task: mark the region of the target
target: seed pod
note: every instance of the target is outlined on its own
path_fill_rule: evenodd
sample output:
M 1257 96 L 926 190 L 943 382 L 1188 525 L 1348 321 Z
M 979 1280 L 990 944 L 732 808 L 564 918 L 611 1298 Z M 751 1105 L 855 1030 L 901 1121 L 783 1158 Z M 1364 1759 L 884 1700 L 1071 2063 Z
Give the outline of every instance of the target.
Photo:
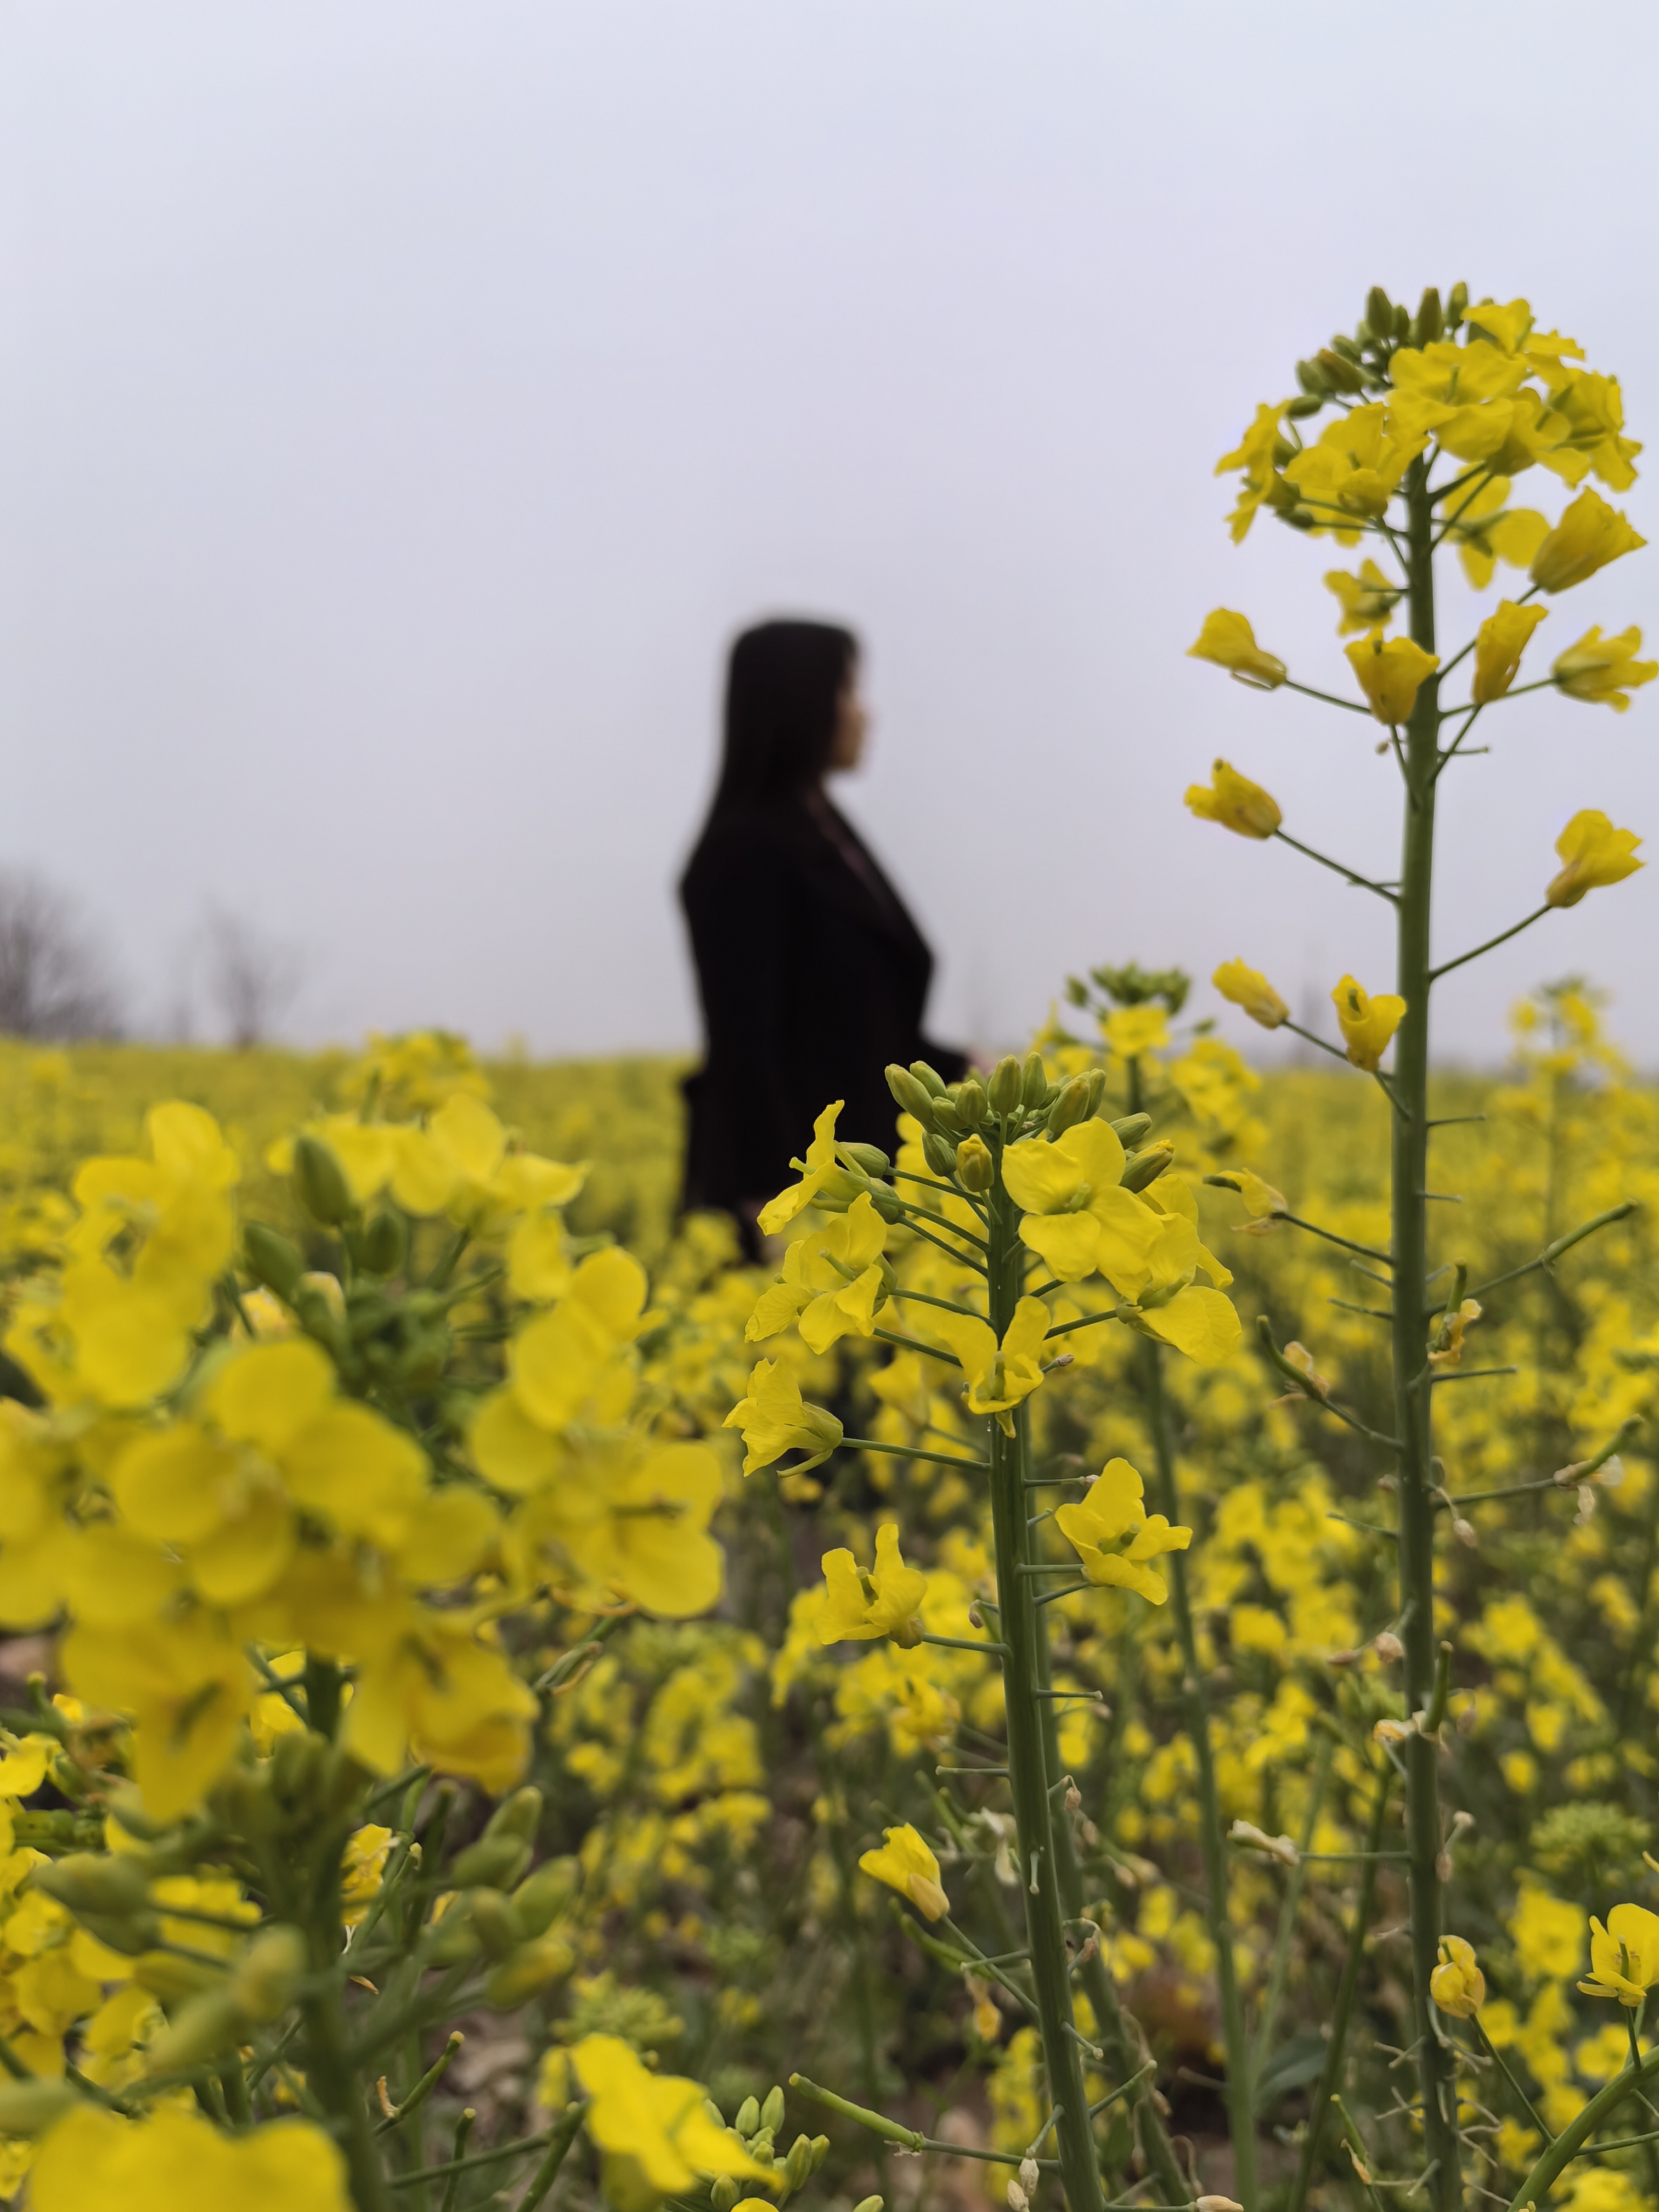
M 775 2136 L 783 2124 L 785 2114 L 785 2100 L 784 2092 L 781 2086 L 775 2085 L 769 2092 L 760 2108 L 760 2121 L 762 2127 L 770 2130 Z
M 1127 1150 L 1139 1145 L 1152 1126 L 1151 1115 L 1138 1113 L 1113 1121 L 1109 1125 Z
M 153 2075 L 186 2071 L 217 2055 L 234 2042 L 241 2024 L 229 1985 L 222 1985 L 191 1996 L 149 2042 L 144 2054 L 146 2069 Z
M 1412 333 L 1413 343 L 1420 346 L 1434 343 L 1441 337 L 1443 327 L 1443 309 L 1437 288 L 1429 287 L 1425 289 L 1413 322 Z
M 88 1911 L 119 1916 L 144 1910 L 150 1903 L 148 1879 L 142 1862 L 131 1854 L 77 1853 L 38 1869 L 33 1876 L 34 1886 L 78 1915 Z
M 1329 386 L 1337 392 L 1355 394 L 1363 390 L 1365 380 L 1358 368 L 1334 349 L 1322 349 L 1316 359 Z
M 925 1161 L 933 1174 L 941 1177 L 949 1177 L 956 1172 L 957 1146 L 951 1139 L 930 1130 L 923 1139 L 923 1151 Z
M 1387 336 L 1392 330 L 1395 311 L 1388 295 L 1380 286 L 1373 286 L 1368 293 L 1365 306 L 1365 318 L 1372 331 L 1380 336 Z
M 1025 1056 L 1021 1073 L 1021 1102 L 1028 1109 L 1036 1108 L 1042 1103 L 1049 1088 L 1042 1054 L 1035 1048 Z
M 1175 1156 L 1174 1146 L 1161 1142 L 1136 1153 L 1127 1162 L 1121 1179 L 1121 1187 L 1132 1192 L 1139 1192 L 1146 1188 L 1169 1168 Z
M 1060 1089 L 1049 1110 L 1047 1125 L 1049 1136 L 1056 1136 L 1086 1117 L 1089 1085 L 1087 1077 L 1075 1077 Z
M 31 2137 L 43 2134 L 62 2117 L 82 2101 L 76 2091 L 66 2083 L 38 2078 L 26 2081 L 9 2080 L 0 2082 L 0 2132 L 7 2136 Z
M 301 1135 L 295 1145 L 294 1178 L 300 1200 L 314 1219 L 325 1225 L 335 1226 L 345 1221 L 356 1210 L 345 1173 L 336 1154 L 328 1146 L 308 1135 Z
M 890 1091 L 901 1110 L 912 1115 L 926 1130 L 933 1127 L 933 1095 L 909 1070 L 895 1064 L 887 1066 L 885 1073 Z
M 248 1223 L 243 1231 L 244 1263 L 254 1279 L 290 1304 L 294 1301 L 306 1270 L 303 1256 L 287 1238 L 261 1223 Z
M 447 1872 L 447 1880 L 458 1888 L 497 1891 L 511 1887 L 522 1875 L 531 1856 L 531 1845 L 521 1838 L 504 1833 L 492 1834 L 488 1832 L 459 1853 Z
M 394 1274 L 404 1263 L 407 1249 L 407 1233 L 403 1218 L 391 1209 L 382 1209 L 373 1216 L 363 1231 L 358 1252 L 362 1267 L 369 1273 L 384 1277 Z
M 784 2177 L 790 2191 L 799 2191 L 813 2171 L 811 2140 L 802 2134 L 798 2136 L 787 2155 L 784 2166 Z
M 280 1924 L 265 1929 L 257 1935 L 232 1972 L 231 1992 L 237 2012 L 244 2021 L 270 2022 L 277 2019 L 292 2001 L 307 1964 L 304 1936 L 298 1928 Z
M 511 1906 L 514 1921 L 520 1934 L 525 1940 L 541 1936 L 575 1893 L 580 1872 L 575 1859 L 566 1856 L 549 1860 L 528 1875 L 512 1893 Z
M 956 1103 L 958 1114 L 969 1129 L 977 1129 L 982 1126 L 987 1117 L 988 1103 L 985 1090 L 977 1079 L 970 1076 L 963 1080 L 957 1091 Z
M 890 1173 L 892 1164 L 887 1153 L 873 1145 L 859 1142 L 850 1142 L 842 1146 L 840 1149 L 865 1174 L 872 1177 L 882 1177 Z
M 992 1155 L 981 1139 L 975 1133 L 966 1137 L 956 1151 L 956 1170 L 964 1188 L 970 1192 L 979 1194 L 989 1193 L 994 1179 L 994 1168 Z
M 760 2109 L 757 2100 L 751 2094 L 744 2098 L 737 2112 L 733 2123 L 735 2132 L 746 2142 L 757 2133 L 761 2124 Z
M 988 1090 L 988 1103 L 993 1112 L 1000 1116 L 1014 1112 L 1021 1103 L 1021 1067 L 1019 1060 L 1010 1054 L 1000 1060 L 990 1077 Z

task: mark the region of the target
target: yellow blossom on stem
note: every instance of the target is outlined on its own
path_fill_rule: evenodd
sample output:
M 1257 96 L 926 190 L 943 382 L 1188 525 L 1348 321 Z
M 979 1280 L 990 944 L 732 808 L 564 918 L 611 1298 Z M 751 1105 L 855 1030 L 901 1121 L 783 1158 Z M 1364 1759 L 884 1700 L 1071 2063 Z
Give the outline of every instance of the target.
M 1634 2009 L 1643 2005 L 1647 1992 L 1659 1979 L 1659 1916 L 1633 1903 L 1622 1903 L 1612 1908 L 1606 1927 L 1595 1917 L 1590 1919 L 1591 1975 L 1577 1985 L 1584 1995 L 1616 1999 L 1621 2005 Z
M 1567 696 L 1589 703 L 1608 703 L 1617 713 L 1627 710 L 1629 690 L 1652 681 L 1659 672 L 1659 663 L 1635 659 L 1642 643 L 1641 629 L 1634 626 L 1616 635 L 1603 638 L 1600 627 L 1595 625 L 1553 663 L 1552 674 L 1559 689 Z
M 1252 422 L 1236 449 L 1217 462 L 1214 473 L 1218 475 L 1237 470 L 1243 473 L 1237 504 L 1229 520 L 1232 542 L 1240 543 L 1248 533 L 1257 511 L 1264 503 L 1277 509 L 1294 503 L 1294 496 L 1279 471 L 1296 452 L 1281 428 L 1289 400 L 1275 404 L 1259 403 Z
M 1438 656 L 1428 653 L 1407 636 L 1385 641 L 1379 629 L 1344 649 L 1376 720 L 1394 726 L 1408 720 L 1422 683 L 1438 665 Z
M 1163 1514 L 1146 1514 L 1142 1478 L 1126 1459 L 1115 1456 L 1107 1464 L 1082 1500 L 1061 1504 L 1055 1512 L 1056 1524 L 1077 1552 L 1085 1574 L 1091 1584 L 1131 1589 L 1153 1604 L 1162 1605 L 1169 1595 L 1166 1582 L 1146 1563 L 1165 1553 L 1187 1550 L 1192 1540 L 1191 1528 L 1172 1527 Z
M 651 2073 L 625 2040 L 614 2035 L 594 2033 L 583 2037 L 571 2050 L 571 2063 L 591 2100 L 585 2125 L 611 2171 L 605 2193 L 611 2203 L 627 2203 L 691 2190 L 699 2177 L 767 2178 L 768 2173 L 729 2130 L 716 2124 L 705 2107 L 705 2090 L 694 2080 Z
M 1643 547 L 1647 541 L 1632 527 L 1622 513 L 1613 508 L 1592 489 L 1585 489 L 1566 509 L 1540 545 L 1531 566 L 1532 581 L 1552 594 L 1572 587 L 1623 555 Z
M 1523 650 L 1538 624 L 1548 617 L 1547 608 L 1524 607 L 1505 599 L 1480 624 L 1475 644 L 1472 696 L 1476 704 L 1486 704 L 1501 697 L 1509 690 L 1517 673 Z
M 1287 673 L 1285 663 L 1257 646 L 1249 621 L 1240 613 L 1218 608 L 1206 616 L 1198 641 L 1188 650 L 1188 656 L 1206 659 L 1227 670 L 1237 680 L 1254 689 L 1273 690 L 1285 683 Z
M 1345 635 L 1368 631 L 1388 623 L 1400 599 L 1404 595 L 1404 587 L 1391 582 L 1370 558 L 1363 561 L 1358 574 L 1339 569 L 1325 573 L 1323 582 L 1338 599 L 1342 610 L 1337 635 Z
M 1439 1963 L 1430 1978 L 1430 1993 L 1439 2009 L 1455 2018 L 1474 2018 L 1486 2000 L 1486 1984 L 1473 1948 L 1464 1938 L 1444 1935 L 1439 1942 Z
M 1376 1070 L 1406 1011 L 1406 1000 L 1391 993 L 1370 996 L 1352 975 L 1345 975 L 1331 994 L 1350 1061 L 1369 1073 Z
M 1481 1317 L 1482 1309 L 1478 1301 L 1471 1297 L 1465 1297 L 1456 1310 L 1440 1322 L 1431 1339 L 1428 1358 L 1431 1367 L 1439 1370 L 1454 1368 L 1461 1364 L 1465 1334 L 1468 1328 Z
M 936 1856 L 914 1826 L 908 1824 L 884 1830 L 885 1841 L 882 1848 L 864 1852 L 859 1861 L 860 1869 L 907 1898 L 929 1921 L 937 1921 L 949 1911 L 949 1900 L 939 1881 L 939 1866 Z
M 763 1235 L 775 1234 L 812 1203 L 830 1177 L 838 1170 L 835 1153 L 835 1127 L 844 1102 L 837 1100 L 823 1110 L 814 1121 L 814 1133 L 804 1161 L 791 1162 L 800 1170 L 801 1179 L 779 1194 L 764 1206 L 758 1216 L 758 1225 Z
M 780 1362 L 761 1360 L 751 1370 L 748 1395 L 727 1414 L 723 1426 L 738 1428 L 745 1446 L 744 1474 L 772 1464 L 787 1450 L 798 1448 L 810 1454 L 793 1471 L 803 1472 L 822 1462 L 840 1445 L 842 1424 L 826 1410 L 804 1402 L 795 1379 Z
M 1252 1219 L 1269 1218 L 1287 1212 L 1287 1202 L 1283 1194 L 1251 1170 L 1231 1169 L 1205 1177 L 1206 1182 L 1235 1191 L 1240 1197 Z
M 938 1334 L 956 1354 L 969 1382 L 966 1405 L 977 1415 L 996 1414 L 1001 1425 L 1012 1431 L 1012 1409 L 1039 1387 L 1043 1380 L 1042 1350 L 1051 1316 L 1041 1297 L 1021 1297 L 1000 1344 L 988 1323 L 973 1316 L 941 1313 L 929 1318 Z
M 841 1547 L 824 1553 L 823 1559 L 826 1587 L 819 1617 L 819 1638 L 825 1645 L 842 1640 L 870 1640 L 890 1635 L 902 1642 L 915 1640 L 904 1632 L 912 1626 L 927 1592 L 927 1577 L 920 1571 L 906 1565 L 901 1554 L 897 1524 L 885 1522 L 877 1531 L 875 1565 L 870 1573 L 861 1573 L 850 1550 Z
M 1242 959 L 1236 958 L 1220 964 L 1212 977 L 1212 985 L 1227 1002 L 1238 1006 L 1250 1018 L 1266 1029 L 1274 1030 L 1290 1018 L 1288 1006 L 1263 974 L 1249 967 Z
M 1215 822 L 1242 836 L 1262 841 L 1271 836 L 1284 818 L 1277 803 L 1265 789 L 1237 773 L 1226 761 L 1218 758 L 1213 763 L 1211 786 L 1189 786 L 1185 794 L 1185 805 L 1200 819 Z
M 308 2212 L 349 2212 L 351 2203 L 342 2154 L 322 2128 L 295 2118 L 262 2125 L 240 2136 L 227 2136 L 194 2112 L 167 2106 L 136 2121 L 83 2103 L 71 2109 L 46 2136 L 29 2177 L 29 2200 L 36 2212 L 92 2212 L 92 2208 L 121 2208 L 121 2212 L 213 2212 L 213 2208 L 234 2205 L 240 2212 L 289 2212 L 301 2205 Z
M 1545 896 L 1548 906 L 1565 908 L 1577 904 L 1591 889 L 1608 886 L 1626 878 L 1645 865 L 1633 856 L 1642 839 L 1631 830 L 1616 828 L 1603 811 L 1581 809 L 1570 821 L 1556 842 L 1556 852 L 1565 865 L 1547 887 Z

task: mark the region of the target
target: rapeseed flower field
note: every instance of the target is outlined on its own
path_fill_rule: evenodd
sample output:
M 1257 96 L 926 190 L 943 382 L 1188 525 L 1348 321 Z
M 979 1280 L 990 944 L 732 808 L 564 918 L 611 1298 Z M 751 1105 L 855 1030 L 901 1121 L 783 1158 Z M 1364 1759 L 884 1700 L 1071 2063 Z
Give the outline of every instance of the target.
M 1434 1072 L 1429 1019 L 1431 964 L 1434 796 L 1476 719 L 1513 695 L 1540 608 L 1641 542 L 1585 479 L 1632 481 L 1616 386 L 1520 302 L 1470 304 L 1461 287 L 1407 314 L 1379 293 L 1221 465 L 1242 477 L 1236 537 L 1261 513 L 1368 552 L 1331 585 L 1358 698 L 1302 685 L 1236 611 L 1212 611 L 1193 651 L 1261 690 L 1313 690 L 1396 758 L 1402 872 L 1373 882 L 1302 843 L 1279 801 L 1224 761 L 1187 795 L 1200 819 L 1340 872 L 1396 917 L 1395 986 L 1333 976 L 1330 1036 L 1295 1024 L 1254 947 L 1221 947 L 1210 991 L 1330 1060 L 1264 1076 L 1214 1033 L 1215 1000 L 1178 971 L 1100 964 L 1069 979 L 1023 1049 L 951 1086 L 923 1063 L 889 1070 L 896 1129 L 846 1130 L 826 1100 L 748 1267 L 722 1218 L 674 1218 L 681 1128 L 672 1063 L 491 1064 L 435 1031 L 325 1055 L 0 1045 L 0 2191 L 37 2212 L 608 2205 L 617 2211 L 1060 2203 L 1086 2212 L 1279 2212 L 1481 2201 L 1620 2212 L 1659 2203 L 1659 2045 L 1647 2017 L 1659 1972 L 1659 1490 L 1653 1439 L 1659 1364 L 1659 1096 L 1632 1076 L 1590 985 L 1552 982 L 1516 1010 L 1514 1063 L 1499 1079 Z M 1628 878 L 1641 840 L 1591 809 L 1569 821 L 1519 933 Z M 1436 636 L 1435 559 L 1449 554 L 1481 589 L 1504 562 L 1533 580 L 1453 653 Z M 1654 667 L 1592 629 L 1538 683 L 1619 711 Z M 1510 479 L 1539 466 L 1574 494 L 1557 520 L 1508 505 Z M 1470 698 L 1442 704 L 1438 686 L 1467 659 Z

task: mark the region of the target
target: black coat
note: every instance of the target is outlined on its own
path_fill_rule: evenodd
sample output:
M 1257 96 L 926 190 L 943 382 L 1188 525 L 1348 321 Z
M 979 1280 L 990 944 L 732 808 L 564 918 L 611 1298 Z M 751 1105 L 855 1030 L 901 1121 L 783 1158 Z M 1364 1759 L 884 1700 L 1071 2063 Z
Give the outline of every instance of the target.
M 744 1203 L 769 1198 L 793 1179 L 790 1158 L 804 1155 L 817 1114 L 836 1098 L 845 1100 L 837 1135 L 894 1148 L 896 1111 L 884 1080 L 885 1066 L 925 1057 L 949 1080 L 964 1072 L 962 1055 L 927 1041 L 921 1026 L 933 964 L 931 951 L 896 893 L 853 830 L 826 802 L 794 799 L 725 806 L 707 824 L 679 886 L 697 973 L 707 1043 L 705 1066 L 684 1084 L 690 1118 L 684 1204 L 739 1212 Z

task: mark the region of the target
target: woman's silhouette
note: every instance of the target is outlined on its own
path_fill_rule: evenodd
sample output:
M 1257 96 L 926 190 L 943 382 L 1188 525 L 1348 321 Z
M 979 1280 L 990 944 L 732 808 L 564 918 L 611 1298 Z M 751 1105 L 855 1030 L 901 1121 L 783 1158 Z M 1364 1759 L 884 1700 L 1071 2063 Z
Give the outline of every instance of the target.
M 731 649 L 725 705 L 723 764 L 715 797 L 680 886 L 697 974 L 706 1036 L 706 1063 L 684 1085 L 690 1113 L 684 1206 L 726 1209 L 739 1219 L 747 1250 L 757 1251 L 756 1211 L 792 1177 L 788 1162 L 809 1141 L 813 1119 L 830 1100 L 844 1099 L 840 1134 L 891 1147 L 896 1112 L 883 1075 L 885 1065 L 925 1057 L 949 1080 L 964 1073 L 963 1055 L 924 1039 L 921 1025 L 933 964 L 930 950 L 882 869 L 824 792 L 825 775 L 857 766 L 869 720 L 859 691 L 858 642 L 848 630 L 810 621 L 771 621 L 743 633 Z

